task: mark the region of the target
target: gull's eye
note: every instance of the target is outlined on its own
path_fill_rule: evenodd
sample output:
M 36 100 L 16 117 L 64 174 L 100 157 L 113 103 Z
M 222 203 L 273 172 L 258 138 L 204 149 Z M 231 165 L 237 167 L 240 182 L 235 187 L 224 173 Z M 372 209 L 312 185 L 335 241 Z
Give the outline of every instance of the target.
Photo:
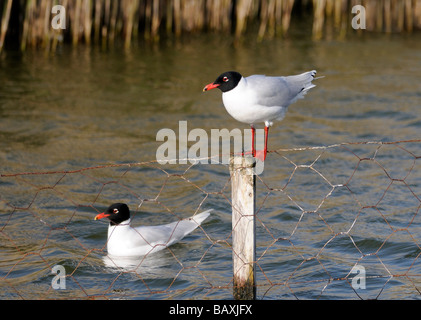
M 225 76 L 225 78 L 224 76 L 222 80 L 225 82 L 228 82 L 229 80 L 229 78 Z
M 114 214 L 116 214 L 120 211 L 116 208 L 114 208 L 113 211 Z

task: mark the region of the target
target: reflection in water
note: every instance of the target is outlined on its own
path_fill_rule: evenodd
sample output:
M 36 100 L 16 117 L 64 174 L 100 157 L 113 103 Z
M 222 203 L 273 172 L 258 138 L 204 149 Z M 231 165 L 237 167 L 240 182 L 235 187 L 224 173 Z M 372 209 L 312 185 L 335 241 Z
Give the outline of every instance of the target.
M 172 269 L 174 263 L 177 263 L 173 256 L 167 252 L 158 252 L 156 253 L 139 257 L 119 257 L 107 255 L 102 258 L 104 265 L 112 272 L 135 272 L 145 278 L 163 278 L 165 274 L 165 270 Z

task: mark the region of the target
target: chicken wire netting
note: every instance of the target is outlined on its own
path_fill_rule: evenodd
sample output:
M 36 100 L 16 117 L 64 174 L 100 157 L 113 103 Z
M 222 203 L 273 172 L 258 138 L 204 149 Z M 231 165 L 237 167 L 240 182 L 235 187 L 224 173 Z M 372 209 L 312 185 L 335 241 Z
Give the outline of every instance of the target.
M 231 183 L 228 165 L 196 163 L 165 165 L 149 162 L 111 164 L 66 171 L 1 173 L 0 184 L 0 273 L 1 299 L 112 299 L 116 298 L 161 299 L 231 299 L 233 289 L 232 250 L 231 199 Z M 328 146 L 276 150 L 268 154 L 263 173 L 256 178 L 256 286 L 258 299 L 417 299 L 421 293 L 421 229 L 420 206 L 421 202 L 420 139 L 411 141 L 346 143 Z M 132 212 L 134 224 L 157 225 L 185 218 L 208 209 L 213 209 L 211 216 L 197 229 L 180 242 L 157 253 L 127 260 L 107 256 L 107 225 L 92 219 L 114 202 L 127 202 Z

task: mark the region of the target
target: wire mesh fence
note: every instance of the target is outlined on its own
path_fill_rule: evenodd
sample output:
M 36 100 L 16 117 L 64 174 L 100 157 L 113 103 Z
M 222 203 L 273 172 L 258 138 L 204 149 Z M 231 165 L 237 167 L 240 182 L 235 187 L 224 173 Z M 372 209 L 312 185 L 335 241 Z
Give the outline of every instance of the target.
M 199 299 L 232 298 L 233 286 L 232 256 L 236 254 L 232 249 L 231 202 L 230 174 L 227 165 L 191 163 L 180 165 L 161 165 L 154 161 L 133 163 L 109 164 L 67 171 L 0 173 L 0 282 L 2 298 L 45 299 L 104 298 Z M 265 162 L 264 172 L 256 177 L 257 200 L 256 205 L 256 290 L 258 299 L 374 299 L 418 299 L 421 293 L 421 201 L 420 140 L 389 142 L 362 142 L 271 151 Z M 126 202 L 132 210 L 133 223 L 153 225 L 175 221 L 212 208 L 211 217 L 181 243 L 167 248 L 162 252 L 131 259 L 116 259 L 106 254 L 106 226 L 92 218 L 113 202 Z

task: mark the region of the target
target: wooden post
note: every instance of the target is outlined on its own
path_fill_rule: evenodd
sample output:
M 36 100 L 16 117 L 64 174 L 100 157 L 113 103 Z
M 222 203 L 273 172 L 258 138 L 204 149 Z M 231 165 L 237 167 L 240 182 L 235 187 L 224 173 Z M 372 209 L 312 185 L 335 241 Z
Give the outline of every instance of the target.
M 253 157 L 233 156 L 230 160 L 230 167 L 232 194 L 232 230 L 233 252 L 233 270 L 234 274 L 233 287 L 234 300 L 250 300 L 255 299 L 256 294 L 255 277 L 255 268 L 254 264 L 255 260 L 255 213 L 256 201 L 255 197 L 256 185 L 256 177 L 254 173 L 255 161 Z

